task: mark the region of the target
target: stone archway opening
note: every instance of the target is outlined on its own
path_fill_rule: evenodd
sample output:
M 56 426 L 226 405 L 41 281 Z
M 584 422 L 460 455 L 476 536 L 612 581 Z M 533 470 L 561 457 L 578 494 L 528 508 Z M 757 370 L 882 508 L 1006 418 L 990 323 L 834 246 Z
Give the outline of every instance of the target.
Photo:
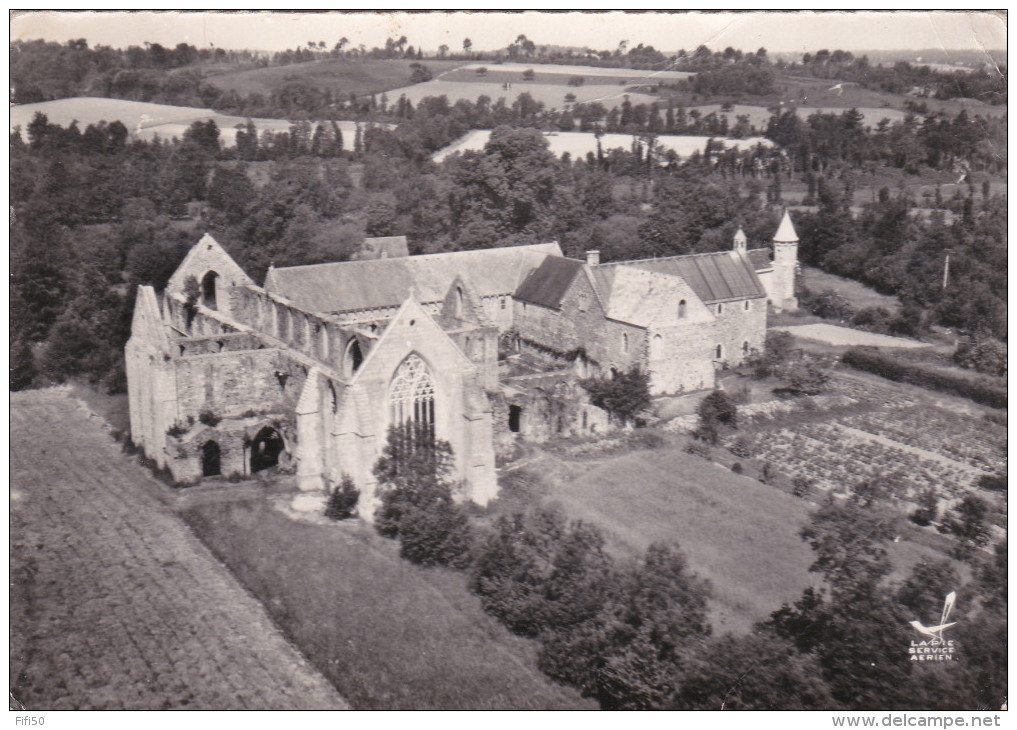
M 214 271 L 209 271 L 203 277 L 201 283 L 202 304 L 210 309 L 217 309 L 216 288 L 217 279 L 219 275 Z
M 509 430 L 514 433 L 520 432 L 521 426 L 521 420 L 523 411 L 522 407 L 515 405 L 509 405 L 509 415 L 508 420 Z
M 284 448 L 284 442 L 277 430 L 269 426 L 265 426 L 256 435 L 251 445 L 251 473 L 256 473 L 277 466 L 279 461 L 279 456 Z
M 221 476 L 221 452 L 219 444 L 213 440 L 208 440 L 202 447 L 202 473 L 203 477 Z

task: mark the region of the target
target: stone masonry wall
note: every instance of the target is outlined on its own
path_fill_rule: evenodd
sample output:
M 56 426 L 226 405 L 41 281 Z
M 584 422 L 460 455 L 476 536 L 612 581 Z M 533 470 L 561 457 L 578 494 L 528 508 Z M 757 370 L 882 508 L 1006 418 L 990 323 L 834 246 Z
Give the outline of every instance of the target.
M 589 281 L 581 272 L 576 277 L 563 298 L 558 310 L 522 301 L 514 301 L 514 327 L 520 337 L 561 353 L 584 350 L 589 360 L 597 364 L 601 372 L 608 372 L 612 366 L 621 372 L 645 360 L 646 332 L 641 328 L 607 319 Z

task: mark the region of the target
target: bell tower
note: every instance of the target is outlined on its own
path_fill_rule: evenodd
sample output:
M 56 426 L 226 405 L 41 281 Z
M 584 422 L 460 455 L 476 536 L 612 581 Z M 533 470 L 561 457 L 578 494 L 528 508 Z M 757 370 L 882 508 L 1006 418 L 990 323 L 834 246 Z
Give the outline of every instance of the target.
M 747 238 L 742 228 L 739 227 L 734 237 L 733 242 L 734 244 L 733 248 L 735 252 L 744 255 L 747 251 Z

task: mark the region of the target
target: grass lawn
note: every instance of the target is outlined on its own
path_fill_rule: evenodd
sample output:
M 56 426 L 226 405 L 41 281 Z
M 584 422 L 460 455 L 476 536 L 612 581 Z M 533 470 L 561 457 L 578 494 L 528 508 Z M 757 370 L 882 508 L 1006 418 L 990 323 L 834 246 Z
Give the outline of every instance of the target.
M 549 498 L 560 501 L 572 516 L 596 523 L 610 531 L 614 549 L 638 557 L 652 541 L 675 540 L 687 555 L 691 568 L 712 583 L 711 620 L 716 630 L 745 630 L 785 602 L 796 599 L 813 582 L 808 570 L 813 554 L 797 535 L 808 516 L 807 503 L 746 477 L 739 476 L 720 466 L 672 448 L 632 453 L 603 463 L 570 480 L 555 480 Z
M 294 522 L 266 503 L 238 503 L 194 506 L 182 514 L 198 535 L 264 605 L 287 636 L 356 709 L 476 710 L 483 709 L 596 709 L 596 704 L 579 698 L 576 692 L 554 685 L 535 668 L 535 643 L 514 636 L 482 611 L 478 599 L 468 591 L 463 574 L 440 569 L 421 569 L 397 557 L 397 545 L 376 535 L 369 527 L 356 521 L 332 526 Z
M 90 410 L 105 419 L 109 425 L 125 434 L 130 431 L 130 422 L 128 396 L 124 393 L 109 395 L 99 386 L 93 386 L 85 382 L 73 381 L 69 385 L 73 396 L 84 402 Z
M 574 462 L 564 466 L 548 456 L 528 469 L 548 476 L 550 487 L 546 499 L 559 502 L 572 517 L 596 523 L 608 531 L 610 548 L 621 556 L 638 557 L 653 541 L 676 541 L 688 557 L 690 568 L 711 582 L 710 619 L 716 633 L 745 631 L 785 603 L 797 600 L 806 587 L 821 583 L 808 569 L 815 556 L 798 534 L 809 518 L 811 504 L 749 477 L 736 475 L 724 467 L 671 447 L 630 453 L 617 458 L 590 462 L 586 469 Z M 924 558 L 942 559 L 945 555 L 929 547 L 902 540 L 887 546 L 894 569 L 890 578 L 896 581 L 907 576 L 915 563 Z

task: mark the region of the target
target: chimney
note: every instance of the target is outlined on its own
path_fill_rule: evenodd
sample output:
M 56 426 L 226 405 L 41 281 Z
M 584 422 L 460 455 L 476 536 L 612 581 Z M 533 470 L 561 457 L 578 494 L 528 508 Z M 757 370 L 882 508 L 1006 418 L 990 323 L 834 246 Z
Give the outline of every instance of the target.
M 587 257 L 586 262 L 588 266 L 598 266 L 600 263 L 600 254 L 599 250 L 590 250 L 585 253 Z

